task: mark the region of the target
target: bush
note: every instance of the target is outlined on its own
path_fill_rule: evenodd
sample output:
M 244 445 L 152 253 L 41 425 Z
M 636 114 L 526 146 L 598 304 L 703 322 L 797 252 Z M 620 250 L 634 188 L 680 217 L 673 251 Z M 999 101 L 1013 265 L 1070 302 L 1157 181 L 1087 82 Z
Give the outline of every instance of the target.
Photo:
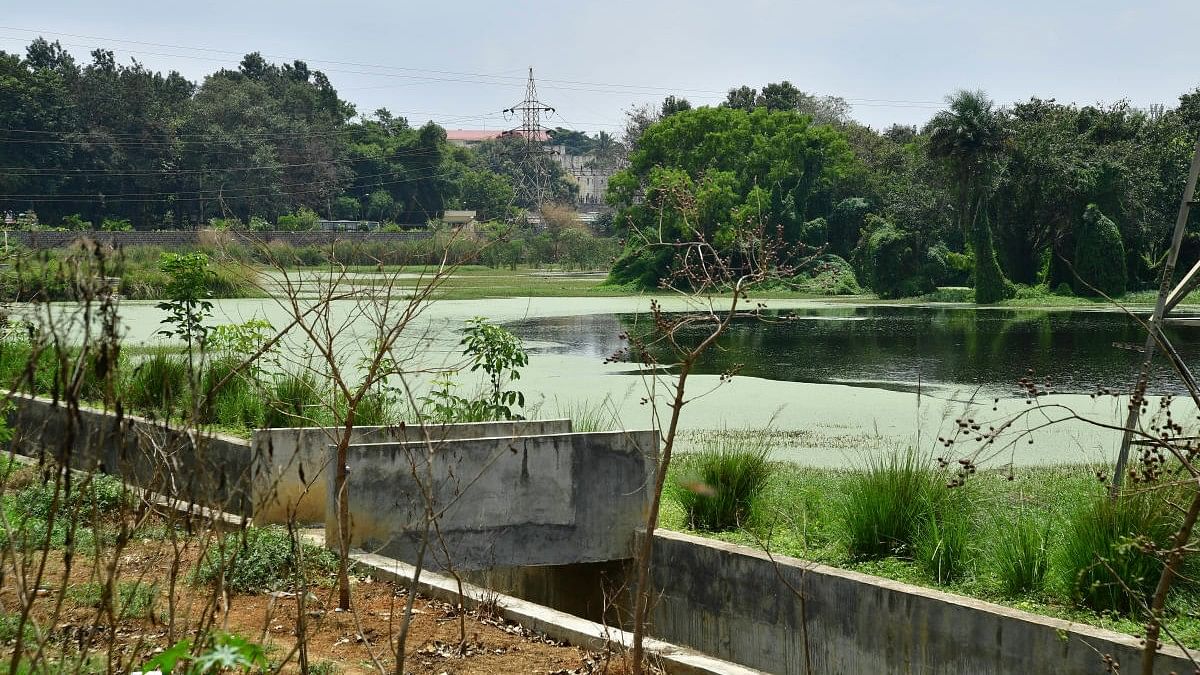
M 243 532 L 226 534 L 217 545 L 209 549 L 198 565 L 194 577 L 196 583 L 210 583 L 223 579 L 225 589 L 235 592 L 251 593 L 302 587 L 316 577 L 329 577 L 337 570 L 337 558 L 333 551 L 293 541 L 287 529 L 279 526 L 249 527 Z
M 277 219 L 277 226 L 280 231 L 311 231 L 317 229 L 319 218 L 315 212 L 305 207 L 301 207 L 296 213 L 283 215 Z
M 1100 492 L 1072 514 L 1065 530 L 1058 556 L 1058 567 L 1069 596 L 1074 602 L 1098 611 L 1113 611 L 1123 613 L 1139 610 L 1152 594 L 1162 568 L 1162 563 L 1155 555 L 1145 552 L 1134 543 L 1134 538 L 1140 536 L 1162 548 L 1168 548 L 1177 523 L 1173 510 L 1160 490 L 1155 492 L 1125 495 L 1114 501 Z
M 185 356 L 161 351 L 150 355 L 134 368 L 124 388 L 123 401 L 132 408 L 147 415 L 157 413 L 167 416 L 181 408 L 189 392 L 189 369 Z
M 770 449 L 765 434 L 748 431 L 740 434 L 716 433 L 706 436 L 701 450 L 681 457 L 680 478 L 675 478 L 674 491 L 687 516 L 690 528 L 714 531 L 732 529 L 743 525 L 750 515 L 754 503 L 766 485 L 771 473 L 771 468 L 767 458 Z
M 913 450 L 871 459 L 864 471 L 855 472 L 847 482 L 837 514 L 849 554 L 859 558 L 877 558 L 911 550 L 915 537 L 944 499 L 948 491 L 937 472 L 928 466 L 926 459 Z
M 1030 515 L 1022 514 L 1011 522 L 1002 522 L 995 530 L 989 553 L 991 570 L 997 579 L 1004 594 L 1011 597 L 1040 591 L 1044 587 L 1048 565 L 1047 533 L 1045 524 L 1040 524 Z
M 1091 296 L 1103 294 L 1114 298 L 1125 293 L 1127 284 L 1126 255 L 1120 232 L 1115 223 L 1103 214 L 1095 204 L 1089 204 L 1084 213 L 1081 226 L 1077 233 L 1073 264 L 1075 275 L 1072 286 L 1077 294 Z
M 106 218 L 102 220 L 99 230 L 103 231 L 116 232 L 123 232 L 132 231 L 133 229 L 132 223 L 126 219 L 110 219 Z
M 327 417 L 316 382 L 312 375 L 306 374 L 283 374 L 276 376 L 273 386 L 272 399 L 267 406 L 263 422 L 266 428 L 278 428 L 319 426 L 321 421 Z
M 862 293 L 862 289 L 857 280 L 850 264 L 836 255 L 821 255 L 807 266 L 792 282 L 798 290 L 825 295 L 854 295 Z

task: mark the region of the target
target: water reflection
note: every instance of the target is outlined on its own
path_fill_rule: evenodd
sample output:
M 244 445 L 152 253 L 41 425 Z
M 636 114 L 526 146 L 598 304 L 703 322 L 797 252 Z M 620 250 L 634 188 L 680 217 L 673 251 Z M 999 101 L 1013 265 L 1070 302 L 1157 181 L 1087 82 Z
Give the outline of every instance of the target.
M 1055 390 L 1067 393 L 1090 393 L 1098 387 L 1128 388 L 1139 364 L 1140 353 L 1115 347 L 1114 343 L 1143 343 L 1145 334 L 1133 319 L 1119 312 L 1078 310 L 1068 311 L 876 306 L 816 308 L 772 313 L 769 321 L 739 320 L 700 364 L 701 372 L 720 373 L 740 363 L 742 375 L 778 380 L 845 384 L 906 390 L 922 385 L 976 388 L 993 395 L 1016 391 L 1016 380 L 1032 369 L 1039 380 L 1048 376 Z M 603 359 L 624 345 L 618 335 L 646 326 L 646 317 L 627 314 L 593 315 L 532 319 L 512 324 L 512 329 L 539 351 Z M 1196 362 L 1198 327 L 1172 327 L 1168 331 L 1187 362 Z M 1162 359 L 1158 359 L 1151 388 L 1157 393 L 1180 391 Z

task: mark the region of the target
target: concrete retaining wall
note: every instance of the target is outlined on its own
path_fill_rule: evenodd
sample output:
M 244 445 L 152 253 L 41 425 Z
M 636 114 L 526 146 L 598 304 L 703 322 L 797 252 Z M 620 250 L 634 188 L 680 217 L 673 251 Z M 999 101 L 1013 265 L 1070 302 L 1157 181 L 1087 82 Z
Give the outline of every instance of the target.
M 159 231 L 107 232 L 8 232 L 9 243 L 17 243 L 35 249 L 62 248 L 81 238 L 86 238 L 116 246 L 153 245 L 167 247 L 195 246 L 199 244 L 202 231 L 188 230 L 165 230 Z M 361 243 L 413 241 L 432 237 L 429 231 L 420 230 L 408 232 L 298 232 L 275 231 L 247 233 L 230 231 L 219 233 L 239 241 L 252 243 L 283 242 L 295 246 L 322 245 L 337 241 L 347 241 Z
M 425 506 L 419 487 L 430 486 L 442 540 L 454 567 L 465 570 L 526 565 L 555 565 L 606 561 L 629 557 L 634 533 L 645 514 L 647 489 L 656 456 L 657 434 L 649 431 L 592 433 L 443 441 L 430 458 L 424 443 L 387 443 L 350 446 L 348 460 L 352 545 L 404 560 L 414 560 L 423 532 Z M 327 505 L 326 530 L 329 542 L 336 542 L 336 520 L 331 499 Z M 425 563 L 435 569 L 447 566 L 440 542 Z M 326 472 L 331 491 L 335 472 Z
M 255 430 L 251 441 L 252 453 L 256 461 L 255 478 L 255 494 L 265 496 L 256 505 L 255 522 L 286 523 L 293 514 L 299 523 L 314 524 L 324 523 L 327 494 L 327 488 L 324 470 L 330 461 L 329 446 L 337 441 L 339 429 L 318 428 L 280 428 Z M 401 442 L 417 442 L 429 437 L 434 443 L 453 439 L 569 433 L 571 429 L 571 420 L 548 420 L 544 421 L 494 422 L 419 426 L 367 427 L 354 427 L 350 443 L 358 444 L 388 441 Z
M 1120 662 L 1122 672 L 1137 672 L 1140 651 L 1137 639 L 1122 634 L 1023 612 L 955 595 L 776 555 L 774 563 L 759 550 L 672 532 L 655 534 L 654 575 L 657 595 L 652 631 L 657 638 L 772 673 L 833 675 L 867 673 L 1012 675 L 1036 673 L 1092 674 L 1105 672 L 1100 658 L 1107 653 Z M 1156 673 L 1191 673 L 1195 669 L 1179 650 L 1167 647 L 1158 659 Z M 787 584 L 802 592 L 804 605 Z
M 17 452 L 34 458 L 46 454 L 77 469 L 119 475 L 125 482 L 162 494 L 240 515 L 249 515 L 254 511 L 251 484 L 252 463 L 249 442 L 221 434 L 200 434 L 188 433 L 141 417 L 117 415 L 109 411 L 86 408 L 71 410 L 53 401 L 17 394 L 8 399 L 13 405 L 7 417 Z

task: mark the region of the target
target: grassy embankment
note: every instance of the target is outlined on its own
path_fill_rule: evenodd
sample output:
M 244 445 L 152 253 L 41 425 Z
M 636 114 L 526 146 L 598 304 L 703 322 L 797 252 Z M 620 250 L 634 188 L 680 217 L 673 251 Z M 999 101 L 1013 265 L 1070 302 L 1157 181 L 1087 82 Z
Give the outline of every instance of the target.
M 1162 541 L 1171 530 L 1179 513 L 1157 498 L 1124 498 L 1113 508 L 1094 469 L 1086 466 L 1017 467 L 1011 472 L 982 469 L 970 476 L 963 487 L 946 487 L 957 464 L 943 471 L 929 457 L 910 463 L 906 455 L 850 470 L 827 470 L 770 462 L 751 433 L 747 439 L 706 443 L 700 452 L 683 455 L 673 467 L 662 526 L 816 562 L 970 596 L 1045 615 L 1103 627 L 1135 635 L 1142 633 L 1137 599 L 1123 590 L 1108 568 L 1120 569 L 1139 593 L 1153 587 L 1162 565 L 1128 544 L 1135 532 Z M 1167 627 L 1189 647 L 1200 647 L 1200 585 L 1183 579 L 1170 601 Z M 1184 575 L 1193 580 L 1200 562 L 1194 554 Z M 736 479 L 738 490 L 721 489 Z

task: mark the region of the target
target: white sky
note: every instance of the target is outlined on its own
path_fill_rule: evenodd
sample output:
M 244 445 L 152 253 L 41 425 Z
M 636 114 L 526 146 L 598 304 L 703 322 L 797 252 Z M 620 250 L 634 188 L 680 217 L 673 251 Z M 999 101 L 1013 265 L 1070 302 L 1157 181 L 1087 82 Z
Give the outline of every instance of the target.
M 342 97 L 366 114 L 383 105 L 417 125 L 430 118 L 449 128 L 506 128 L 513 125 L 499 111 L 523 99 L 525 70 L 533 65 L 541 100 L 558 108 L 546 125 L 619 132 L 625 108 L 675 93 L 697 104 L 718 102 L 727 88 L 789 79 L 804 91 L 847 97 L 856 119 L 880 128 L 893 122 L 921 124 L 938 109 L 944 96 L 958 88 L 983 88 L 1002 104 L 1036 95 L 1081 103 L 1130 99 L 1134 105 L 1175 104 L 1178 95 L 1200 85 L 1200 3 L 1171 0 L 1092 1 L 1022 0 L 779 2 L 690 0 L 489 2 L 258 0 L 191 2 L 132 0 L 0 0 L 0 50 L 20 52 L 37 35 L 59 40 L 84 63 L 95 46 L 113 49 L 122 63 L 134 58 L 157 70 L 177 70 L 193 80 L 221 67 L 235 67 L 242 53 L 258 50 L 275 61 L 299 59 L 327 73 Z

